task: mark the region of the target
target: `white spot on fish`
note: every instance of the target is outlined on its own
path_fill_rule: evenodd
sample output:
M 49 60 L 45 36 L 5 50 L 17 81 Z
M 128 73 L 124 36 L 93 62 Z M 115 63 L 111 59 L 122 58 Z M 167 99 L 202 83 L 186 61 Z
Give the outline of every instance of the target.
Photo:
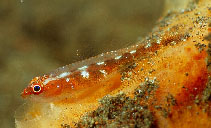
M 117 60 L 119 59 L 123 56 L 118 56 L 114 58 Z
M 63 73 L 62 73 L 58 76 L 56 77 L 59 78 L 63 78 L 71 74 L 69 73 L 71 72 L 65 72 Z
M 104 74 L 105 77 L 107 74 L 108 73 L 104 70 L 98 70 L 103 74 Z
M 81 75 L 85 78 L 89 78 L 89 73 L 88 72 L 84 70 L 84 71 L 81 72 Z
M 45 85 L 49 82 L 55 80 L 57 80 L 57 78 L 47 78 L 43 83 L 43 85 Z
M 68 78 L 66 78 L 66 82 L 69 82 L 70 79 Z
M 160 39 L 158 39 L 156 43 L 159 44 L 160 44 Z
M 85 66 L 78 68 L 78 70 L 84 70 L 88 68 L 88 66 Z
M 100 65 L 101 65 L 105 63 L 103 62 L 99 62 L 95 64 Z
M 151 47 L 151 43 L 149 41 L 145 47 L 146 48 L 147 48 Z
M 129 52 L 132 54 L 137 52 L 135 51 L 137 50 L 133 50 Z

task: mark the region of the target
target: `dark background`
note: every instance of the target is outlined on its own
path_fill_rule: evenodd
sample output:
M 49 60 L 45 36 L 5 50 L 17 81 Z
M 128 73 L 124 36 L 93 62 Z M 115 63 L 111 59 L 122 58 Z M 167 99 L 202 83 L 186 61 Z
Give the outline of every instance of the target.
M 36 76 L 42 75 L 62 66 L 105 52 L 122 48 L 133 44 L 140 40 L 152 30 L 156 22 L 163 12 L 164 4 L 164 0 L 81 0 L 26 0 L 22 3 L 18 0 L 0 0 L 0 127 L 7 128 L 14 127 L 14 111 L 24 102 L 20 96 L 21 92 L 31 79 Z

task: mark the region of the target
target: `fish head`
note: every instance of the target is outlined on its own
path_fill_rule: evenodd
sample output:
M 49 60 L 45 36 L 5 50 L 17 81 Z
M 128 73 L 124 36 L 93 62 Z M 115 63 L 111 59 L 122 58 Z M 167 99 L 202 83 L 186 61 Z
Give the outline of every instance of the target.
M 45 76 L 42 76 L 36 77 L 31 80 L 29 84 L 23 91 L 21 94 L 22 97 L 25 98 L 30 96 L 31 95 L 38 95 L 42 93 L 43 93 L 44 89 L 43 85 L 43 81 L 48 78 L 47 77 L 47 76 L 43 75 Z

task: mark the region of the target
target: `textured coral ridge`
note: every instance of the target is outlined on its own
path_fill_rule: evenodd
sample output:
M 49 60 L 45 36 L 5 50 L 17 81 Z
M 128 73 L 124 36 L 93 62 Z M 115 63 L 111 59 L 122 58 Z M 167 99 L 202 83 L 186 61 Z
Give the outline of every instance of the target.
M 29 127 L 31 123 L 36 123 L 36 127 L 68 127 L 72 126 L 83 127 L 92 127 L 96 126 L 103 127 L 108 126 L 121 127 L 125 126 L 132 127 L 151 127 L 155 126 L 160 127 L 211 127 L 210 108 L 210 83 L 209 79 L 210 73 L 209 67 L 210 61 L 208 45 L 210 40 L 210 33 L 211 2 L 208 0 L 202 0 L 198 5 L 193 4 L 187 9 L 179 13 L 173 13 L 164 18 L 149 36 L 140 44 L 127 49 L 120 50 L 125 52 L 120 57 L 115 55 L 115 59 L 111 59 L 103 60 L 106 66 L 102 67 L 94 65 L 96 63 L 91 63 L 84 74 L 81 75 L 81 72 L 74 71 L 71 81 L 74 81 L 75 90 L 59 92 L 54 90 L 52 93 L 44 92 L 43 97 L 32 95 L 31 98 L 44 100 L 44 103 L 33 102 L 28 107 L 24 106 L 26 112 L 19 114 L 17 111 L 16 118 L 16 127 Z M 106 99 L 102 99 L 100 104 L 97 100 L 109 94 L 115 96 Z M 52 81 L 53 82 L 59 82 L 63 84 L 67 79 Z M 63 73 L 60 68 L 54 75 Z M 90 60 L 82 62 L 83 64 L 90 63 Z M 101 70 L 102 75 L 97 75 L 99 70 Z M 87 80 L 79 76 L 89 77 Z M 83 117 L 87 112 L 89 112 L 88 116 Z M 99 56 L 98 56 L 96 60 L 102 60 Z M 120 91 L 125 93 L 118 95 Z M 50 96 L 52 100 L 46 99 Z M 103 64 L 99 61 L 98 64 Z M 71 91 L 71 95 L 66 95 L 70 93 Z M 109 108 L 112 110 L 107 110 Z

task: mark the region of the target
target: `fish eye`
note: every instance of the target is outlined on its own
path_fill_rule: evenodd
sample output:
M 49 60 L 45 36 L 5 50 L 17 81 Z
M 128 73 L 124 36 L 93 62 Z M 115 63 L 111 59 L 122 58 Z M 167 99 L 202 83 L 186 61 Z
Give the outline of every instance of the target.
M 41 89 L 40 85 L 34 85 L 33 90 L 35 93 L 42 91 L 41 90 Z

